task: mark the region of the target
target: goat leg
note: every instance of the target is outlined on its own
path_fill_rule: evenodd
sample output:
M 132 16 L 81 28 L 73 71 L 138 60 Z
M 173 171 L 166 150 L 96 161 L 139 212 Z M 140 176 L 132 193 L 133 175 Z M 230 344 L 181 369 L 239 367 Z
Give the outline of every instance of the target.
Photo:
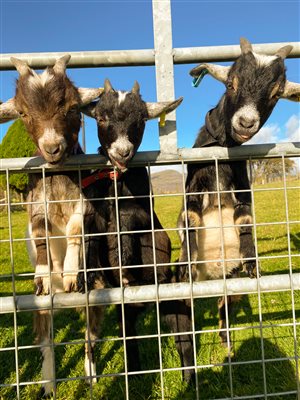
M 165 318 L 166 322 L 173 333 L 186 332 L 192 332 L 191 313 L 191 308 L 184 299 L 183 301 L 162 302 L 160 305 L 160 309 Z M 181 362 L 182 367 L 191 367 L 195 365 L 193 350 L 193 338 L 191 333 L 183 333 L 175 336 L 175 343 Z M 193 367 L 189 369 L 182 369 L 182 378 L 188 383 L 195 383 L 195 371 Z
M 88 317 L 89 323 L 85 335 L 85 367 L 86 383 L 88 384 L 90 383 L 95 384 L 97 381 L 96 375 L 95 352 L 96 341 L 99 337 L 100 329 L 103 319 L 104 315 L 104 306 L 95 306 L 89 308 L 89 319 Z
M 52 392 L 55 390 L 54 351 L 53 347 L 51 346 L 50 327 L 50 312 L 47 310 L 39 311 L 34 314 L 34 331 L 36 335 L 36 343 L 42 346 L 40 348 L 42 355 L 43 359 L 42 364 L 42 379 L 49 382 L 43 383 L 41 393 L 43 397 L 50 397 Z
M 243 263 L 243 269 L 251 279 L 257 277 L 257 268 L 255 256 L 255 247 L 253 243 L 252 230 L 252 217 L 251 213 L 250 204 L 246 203 L 239 203 L 235 206 L 234 215 L 234 221 L 239 233 L 240 241 L 240 252 L 242 259 L 246 259 Z

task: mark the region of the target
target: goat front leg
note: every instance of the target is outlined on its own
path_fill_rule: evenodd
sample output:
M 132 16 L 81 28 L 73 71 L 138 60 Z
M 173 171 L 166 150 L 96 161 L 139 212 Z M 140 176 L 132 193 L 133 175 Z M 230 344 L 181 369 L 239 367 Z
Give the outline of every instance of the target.
M 42 397 L 50 397 L 55 388 L 54 351 L 51 345 L 50 328 L 50 313 L 47 309 L 42 311 L 37 311 L 34 315 L 34 331 L 36 335 L 36 343 L 41 346 L 40 348 L 42 355 L 43 360 L 42 363 L 42 381 L 48 381 L 42 384 Z
M 185 334 L 185 332 L 192 331 L 191 308 L 184 299 L 175 301 L 160 302 L 160 309 L 172 333 L 184 332 L 182 334 L 175 336 L 175 343 L 181 362 L 181 367 L 191 367 L 195 366 L 193 348 L 193 339 L 192 334 Z M 195 368 L 182 369 L 182 377 L 185 382 L 195 384 Z
M 225 347 L 228 347 L 231 351 L 231 342 L 230 331 L 226 332 L 230 327 L 230 317 L 234 308 L 234 304 L 240 301 L 242 296 L 240 295 L 230 295 L 232 296 L 222 297 L 218 299 L 219 323 L 220 330 L 219 335 L 221 340 L 221 344 Z M 241 275 L 238 267 L 237 267 L 228 275 L 226 277 L 227 279 L 232 278 L 237 278 Z M 227 310 L 228 320 L 226 317 L 226 298 L 227 300 Z
M 86 383 L 88 384 L 90 383 L 95 384 L 97 381 L 96 374 L 95 351 L 96 341 L 99 337 L 100 329 L 103 319 L 104 315 L 104 306 L 95 306 L 89 308 L 89 324 L 86 330 L 85 337 L 85 369 Z M 96 288 L 100 288 L 99 286 Z
M 240 255 L 244 261 L 242 263 L 244 272 L 251 278 L 257 277 L 257 267 L 256 262 L 255 247 L 253 242 L 252 229 L 252 223 L 251 204 L 244 202 L 239 202 L 235 205 L 234 214 L 234 222 L 238 230 L 240 241 Z
M 71 216 L 68 223 L 66 227 L 67 244 L 67 248 L 66 255 L 64 260 L 63 275 L 63 285 L 65 292 L 77 291 L 77 276 L 81 265 L 82 257 L 81 247 L 82 241 L 81 234 L 82 236 L 82 216 L 81 212 L 74 212 Z
M 36 287 L 36 295 L 46 295 L 50 293 L 50 288 L 51 282 L 50 275 L 52 268 L 51 259 L 48 260 L 47 248 L 46 235 L 46 228 L 45 230 L 46 222 L 44 216 L 44 212 L 32 215 L 31 219 L 31 223 L 28 228 L 30 235 L 33 240 L 27 245 L 28 252 L 31 260 L 35 262 L 35 275 L 34 279 Z M 48 229 L 48 236 L 51 236 L 51 225 L 49 220 L 47 225 Z
M 198 230 L 190 228 L 197 228 L 201 226 L 200 207 L 199 200 L 194 196 L 190 196 L 193 197 L 189 199 L 187 206 L 187 216 L 185 210 L 182 211 L 178 219 L 179 234 L 181 242 L 181 247 L 179 259 L 179 263 L 185 263 L 179 267 L 179 282 L 189 281 L 189 267 L 187 264 L 190 259 L 191 264 L 192 263 L 198 260 Z M 192 278 L 194 281 L 197 276 L 197 266 L 192 264 L 191 266 Z M 188 230 L 187 232 L 186 225 L 186 221 L 188 225 Z M 188 255 L 188 246 L 190 251 Z

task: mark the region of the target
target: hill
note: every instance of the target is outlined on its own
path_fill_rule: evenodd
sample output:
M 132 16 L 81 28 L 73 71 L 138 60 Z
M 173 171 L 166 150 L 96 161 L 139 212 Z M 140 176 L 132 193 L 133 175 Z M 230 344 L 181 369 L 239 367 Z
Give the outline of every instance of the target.
M 183 190 L 182 185 L 183 185 L 182 180 L 182 174 L 175 170 L 167 169 L 159 172 L 151 173 L 151 180 L 154 194 L 173 193 L 182 193 Z

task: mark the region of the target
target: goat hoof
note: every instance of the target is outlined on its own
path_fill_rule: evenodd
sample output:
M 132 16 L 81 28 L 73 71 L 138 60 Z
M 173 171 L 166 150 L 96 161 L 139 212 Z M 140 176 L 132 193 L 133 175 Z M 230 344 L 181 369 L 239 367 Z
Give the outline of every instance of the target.
M 244 262 L 244 269 L 247 274 L 250 278 L 257 278 L 257 269 L 256 262 L 254 261 Z
M 50 283 L 48 278 L 36 277 L 35 280 L 36 290 L 35 294 L 38 296 L 39 295 L 48 295 L 50 292 Z
M 67 292 L 72 292 L 77 291 L 77 274 L 64 274 L 63 279 L 63 283 L 64 291 Z
M 42 399 L 50 399 L 52 396 L 52 389 L 50 392 L 46 393 L 45 389 L 43 386 L 41 389 L 38 397 Z
M 85 273 L 82 272 L 78 273 L 77 278 L 77 286 L 78 292 L 83 293 L 85 293 L 85 285 L 84 274 Z
M 87 286 L 87 290 L 89 291 L 95 288 L 97 279 L 100 280 L 98 275 L 100 274 L 96 272 L 88 272 L 87 275 L 87 283 L 86 281 Z M 80 293 L 85 293 L 85 284 L 84 273 L 82 272 L 80 272 L 77 277 L 77 288 Z

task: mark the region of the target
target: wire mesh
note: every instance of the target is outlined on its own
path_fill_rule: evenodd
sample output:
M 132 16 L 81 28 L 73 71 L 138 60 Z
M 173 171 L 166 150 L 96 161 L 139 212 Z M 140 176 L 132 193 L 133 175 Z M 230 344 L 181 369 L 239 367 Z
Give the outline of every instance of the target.
M 300 221 L 299 198 L 300 191 L 299 178 L 286 173 L 286 157 L 281 155 L 280 175 L 272 182 L 256 183 L 255 158 L 249 161 L 249 171 L 252 178 L 251 191 L 253 215 L 253 237 L 261 276 L 253 281 L 246 277 L 228 280 L 224 270 L 223 279 L 217 281 L 158 284 L 157 271 L 162 265 L 157 263 L 154 243 L 156 232 L 167 231 L 172 243 L 172 259 L 167 265 L 175 272 L 179 265 L 178 259 L 180 244 L 178 237 L 177 219 L 181 206 L 186 204 L 189 193 L 185 192 L 184 177 L 186 162 L 182 160 L 177 182 L 169 193 L 161 193 L 152 172 L 152 165 L 146 163 L 152 186 L 148 198 L 151 214 L 151 227 L 137 232 L 152 234 L 153 264 L 125 266 L 127 270 L 152 266 L 155 271 L 155 282 L 148 286 L 138 284 L 137 288 L 124 287 L 122 280 L 121 235 L 136 234 L 135 230 L 121 231 L 119 223 L 116 231 L 90 234 L 84 231 L 84 218 L 81 212 L 83 249 L 87 237 L 117 235 L 119 264 L 116 268 L 120 274 L 120 287 L 94 290 L 90 293 L 53 293 L 47 296 L 35 296 L 33 287 L 34 269 L 27 258 L 26 245 L 29 241 L 24 234 L 28 216 L 23 208 L 27 201 L 15 201 L 9 192 L 9 176 L 19 171 L 6 169 L 7 197 L 0 214 L 1 222 L 1 300 L 1 345 L 0 349 L 1 371 L 0 392 L 3 399 L 36 397 L 42 385 L 40 349 L 43 344 L 36 343 L 32 327 L 33 309 L 50 310 L 51 341 L 47 345 L 53 354 L 55 391 L 54 398 L 98 398 L 120 399 L 157 398 L 166 399 L 187 398 L 204 399 L 299 398 L 299 323 L 300 301 L 299 231 Z M 160 312 L 160 302 L 177 298 L 188 298 L 192 305 L 192 329 L 182 333 L 192 334 L 197 383 L 195 387 L 185 385 L 181 377 L 182 366 L 173 341 L 179 333 L 170 331 Z M 232 321 L 224 329 L 233 346 L 222 348 L 218 337 L 219 333 L 216 298 L 222 295 L 243 294 L 242 298 L 231 317 L 226 303 L 226 318 Z M 125 305 L 129 302 L 149 304 L 147 310 L 138 317 L 137 336 L 126 336 L 125 324 L 126 316 Z M 89 311 L 97 304 L 105 304 L 106 308 L 100 337 L 96 339 L 90 335 Z M 126 342 L 137 340 L 141 357 L 142 371 L 130 371 L 127 364 Z M 96 384 L 92 384 L 94 372 L 90 364 L 90 377 L 86 380 L 84 369 L 84 344 L 88 344 L 88 352 L 96 341 Z M 221 245 L 230 225 L 223 226 L 221 218 L 218 225 L 211 228 L 219 229 Z M 50 236 L 46 228 L 48 254 L 50 258 L 49 243 L 53 240 L 67 240 L 66 234 Z M 114 200 L 117 209 L 123 198 L 116 192 L 113 198 L 98 198 L 99 203 Z M 154 209 L 163 225 L 163 229 L 154 229 Z M 216 189 L 219 213 L 222 205 L 220 199 L 226 191 Z M 117 304 L 121 305 L 121 328 L 118 323 Z M 87 278 L 87 261 L 83 257 L 82 270 Z M 239 261 L 234 258 L 224 258 L 224 251 L 221 259 L 208 261 Z M 49 208 L 50 200 L 42 200 L 44 212 Z M 81 315 L 75 312 L 75 307 L 83 307 L 85 314 Z M 80 201 L 82 210 L 86 199 L 81 197 L 70 202 Z M 56 273 L 49 269 L 47 273 L 52 281 Z M 40 173 L 44 180 L 48 174 L 44 167 Z M 52 202 L 65 203 L 71 200 L 56 200 Z M 137 201 L 127 195 L 125 201 Z M 81 170 L 78 166 L 78 179 L 81 180 Z M 191 273 L 191 260 L 187 261 Z M 57 308 L 62 308 L 61 313 L 56 313 Z M 217 165 L 220 160 L 211 160 Z

